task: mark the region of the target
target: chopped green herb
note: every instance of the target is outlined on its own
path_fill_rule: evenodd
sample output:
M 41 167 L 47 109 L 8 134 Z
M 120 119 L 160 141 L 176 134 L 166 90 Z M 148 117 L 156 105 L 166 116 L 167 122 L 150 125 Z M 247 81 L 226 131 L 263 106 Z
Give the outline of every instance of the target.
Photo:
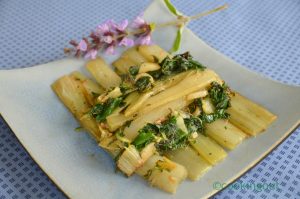
M 167 76 L 172 74 L 176 69 L 178 67 L 176 61 L 171 58 L 167 56 L 164 60 L 160 63 L 161 69 L 160 69 L 162 74 L 164 75 L 168 75 Z
M 101 104 L 97 104 L 91 109 L 90 114 L 97 120 L 95 121 L 101 122 L 105 121 L 106 117 L 110 115 L 117 107 L 119 107 L 123 100 L 122 96 L 117 98 L 110 98 L 105 102 Z
M 186 118 L 184 119 L 185 125 L 187 128 L 190 134 L 191 133 L 195 133 L 193 132 L 202 133 L 204 130 L 203 121 L 198 117 L 191 116 L 190 118 Z
M 167 57 L 160 63 L 162 72 L 165 75 L 169 75 L 173 73 L 177 73 L 182 72 L 189 70 L 204 70 L 205 68 L 204 66 L 197 61 L 193 59 L 189 52 L 185 52 L 187 53 L 179 54 L 177 55 L 172 58 Z
M 230 115 L 231 114 L 227 113 L 225 109 L 218 109 L 220 110 L 216 110 L 214 113 L 208 114 L 201 114 L 200 117 L 203 122 L 207 123 L 211 123 L 218 119 L 228 119 Z
M 227 109 L 229 106 L 230 108 L 230 95 L 229 97 L 230 91 L 229 89 L 225 84 L 221 85 L 216 82 L 212 82 L 211 87 L 208 92 L 209 92 L 209 96 L 213 103 L 216 109 Z
M 84 130 L 84 128 L 80 126 L 78 128 L 77 126 L 74 130 L 74 131 L 79 132 L 83 130 Z
M 202 103 L 200 98 L 198 98 L 194 100 L 188 107 L 189 108 L 189 112 L 192 113 L 196 110 L 197 106 L 201 111 L 202 109 Z
M 150 75 L 155 79 L 160 79 L 170 75 L 175 74 L 189 70 L 203 70 L 206 68 L 202 64 L 197 61 L 193 59 L 189 52 L 185 52 L 187 53 L 179 54 L 171 58 L 168 56 L 163 59 L 159 64 L 161 67 L 161 69 L 154 71 L 149 72 Z
M 151 79 L 152 78 L 148 76 L 144 76 L 140 78 L 134 83 L 136 84 L 134 84 L 136 88 L 137 88 L 139 92 L 142 92 L 148 90 L 152 87 Z
M 134 77 L 138 74 L 139 71 L 139 67 L 137 66 L 131 66 L 129 69 L 129 74 Z
M 221 85 L 216 82 L 214 82 L 211 84 L 211 88 L 208 90 L 209 96 L 212 102 L 216 109 L 214 113 L 208 114 L 202 113 L 200 117 L 203 122 L 207 123 L 211 123 L 218 119 L 228 119 L 230 115 L 230 114 L 225 111 L 230 107 L 230 91 L 228 87 L 225 84 Z
M 147 73 L 150 75 L 155 79 L 156 79 L 156 80 L 161 78 L 162 76 L 163 75 L 161 70 L 159 69 L 160 70 L 150 71 Z
M 151 124 L 147 124 L 146 126 L 139 130 L 138 135 L 134 140 L 132 143 L 136 148 L 136 149 L 140 151 L 141 150 L 147 145 L 153 141 L 154 141 L 156 132 L 157 132 L 156 126 Z
M 159 134 L 164 136 L 167 139 L 162 139 L 159 143 L 155 144 L 159 151 L 164 152 L 164 151 L 175 150 L 179 148 L 182 148 L 187 146 L 187 142 L 189 134 L 188 133 L 181 130 L 176 124 L 176 118 L 175 116 L 171 116 L 168 120 L 163 123 L 159 128 Z

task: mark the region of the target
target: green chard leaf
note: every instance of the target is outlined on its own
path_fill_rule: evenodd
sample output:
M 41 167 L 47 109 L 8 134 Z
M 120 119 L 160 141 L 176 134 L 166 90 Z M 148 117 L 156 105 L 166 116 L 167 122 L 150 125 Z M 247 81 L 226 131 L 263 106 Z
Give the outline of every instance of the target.
M 139 71 L 139 67 L 137 66 L 131 66 L 129 69 L 129 74 L 134 77 L 138 74 Z
M 211 123 L 217 120 L 218 119 L 228 119 L 230 115 L 231 114 L 227 113 L 225 109 L 219 109 L 217 110 L 216 111 L 216 112 L 209 114 L 201 114 L 201 116 L 200 117 L 203 122 L 207 123 Z
M 202 112 L 202 102 L 200 98 L 198 98 L 194 100 L 188 107 L 190 113 L 192 113 L 196 110 L 197 106 Z
M 140 78 L 134 83 L 136 84 L 134 84 L 138 91 L 141 92 L 148 90 L 152 87 L 151 78 L 149 76 L 145 76 Z
M 155 135 L 158 131 L 158 129 L 155 125 L 151 124 L 147 124 L 147 125 L 143 127 L 143 128 L 138 131 L 139 134 L 138 135 L 131 144 L 135 146 L 137 150 L 141 151 L 144 147 L 154 141 L 155 137 Z
M 170 1 L 171 0 L 164 0 L 164 1 L 170 12 L 177 16 L 180 16 L 180 14 L 175 7 Z
M 220 84 L 216 82 L 212 82 L 210 89 L 208 90 L 209 96 L 212 102 L 216 109 L 214 113 L 208 114 L 202 113 L 200 117 L 203 122 L 207 123 L 211 123 L 218 119 L 228 119 L 230 116 L 231 115 L 225 111 L 230 107 L 230 91 L 228 87 L 225 84 L 221 85 Z
M 175 61 L 171 58 L 167 56 L 160 64 L 161 68 L 161 72 L 163 75 L 167 75 L 168 76 L 172 74 L 176 69 L 177 66 Z
M 221 85 L 216 82 L 212 82 L 211 87 L 208 92 L 209 92 L 209 96 L 211 99 L 213 103 L 217 110 L 218 109 L 228 109 L 226 108 L 230 107 L 230 91 L 228 87 L 225 84 Z
M 200 133 L 202 133 L 204 130 L 204 125 L 202 120 L 198 117 L 191 116 L 190 118 L 185 118 L 184 121 L 185 125 L 187 128 L 190 134 L 195 132 Z
M 175 116 L 171 116 L 168 120 L 163 123 L 159 128 L 159 136 L 165 137 L 165 139 L 162 139 L 158 144 L 157 142 L 156 146 L 160 152 L 175 150 L 179 148 L 183 148 L 187 146 L 187 142 L 189 134 L 188 133 L 181 130 L 176 124 L 176 118 Z
M 110 115 L 114 110 L 122 104 L 123 98 L 121 97 L 117 97 L 119 98 L 110 98 L 105 102 L 102 104 L 97 104 L 91 109 L 90 114 L 95 118 L 97 122 L 101 122 L 105 121 L 106 117 Z
M 204 70 L 205 68 L 205 66 L 204 66 L 195 60 L 193 58 L 188 51 L 186 53 L 175 55 L 173 58 L 167 57 L 160 63 L 161 69 L 160 69 L 162 74 L 166 76 L 168 76 L 172 74 L 175 74 L 189 70 Z

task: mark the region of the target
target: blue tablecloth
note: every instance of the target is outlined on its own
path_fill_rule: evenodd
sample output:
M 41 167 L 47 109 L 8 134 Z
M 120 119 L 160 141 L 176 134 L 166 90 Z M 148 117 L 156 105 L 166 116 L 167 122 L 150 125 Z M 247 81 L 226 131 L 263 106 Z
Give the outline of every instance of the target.
M 248 0 L 216 0 L 212 1 L 206 0 L 174 0 L 174 4 L 186 15 L 191 15 L 222 4 L 228 2 L 230 7 L 227 11 L 209 16 L 200 20 L 190 23 L 189 27 L 200 37 L 212 46 L 241 64 L 270 78 L 289 84 L 300 85 L 300 0 L 262 0 L 258 1 Z M 0 4 L 0 69 L 7 69 L 27 67 L 59 59 L 64 56 L 62 49 L 68 42 L 72 38 L 78 39 L 87 34 L 98 24 L 109 18 L 113 18 L 117 21 L 126 18 L 132 19 L 144 9 L 150 1 L 141 1 L 135 0 L 127 1 L 105 0 L 97 1 L 87 0 L 83 1 L 77 0 L 50 0 L 46 1 L 34 0 L 21 1 L 15 0 L 6 1 L 2 0 Z M 274 151 L 259 164 L 239 179 L 238 183 L 276 183 L 276 189 L 265 189 L 261 190 L 228 188 L 218 194 L 215 198 L 300 198 L 300 141 L 298 129 Z M 1 118 L 0 121 L 0 199 L 7 198 L 66 198 L 40 169 L 21 146 L 12 132 Z

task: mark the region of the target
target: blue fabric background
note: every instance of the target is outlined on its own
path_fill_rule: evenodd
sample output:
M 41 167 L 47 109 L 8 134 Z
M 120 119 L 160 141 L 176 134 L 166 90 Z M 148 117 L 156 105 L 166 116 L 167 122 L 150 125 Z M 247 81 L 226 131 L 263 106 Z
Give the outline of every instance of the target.
M 206 0 L 174 0 L 174 4 L 186 15 L 192 15 L 204 10 L 213 8 L 226 2 L 231 6 L 228 10 L 190 23 L 189 27 L 200 37 L 212 46 L 241 64 L 267 77 L 292 85 L 300 85 L 300 0 L 262 0 L 258 1 L 244 0 L 216 0 L 212 1 Z M 134 0 L 127 1 L 107 0 L 96 1 L 88 0 L 84 1 L 76 0 L 50 0 L 46 1 L 34 0 L 21 1 L 17 0 L 0 0 L 0 69 L 7 69 L 28 67 L 65 57 L 62 50 L 71 38 L 78 39 L 87 34 L 97 25 L 107 19 L 112 18 L 118 21 L 125 18 L 132 19 L 144 9 L 150 2 Z M 276 190 L 268 190 L 256 191 L 244 189 L 232 189 L 228 188 L 218 194 L 215 198 L 300 198 L 300 129 L 298 129 L 282 144 L 259 164 L 239 179 L 238 183 L 278 183 Z M 14 135 L 2 119 L 0 119 L 0 199 L 9 198 L 66 198 L 38 167 L 19 143 Z

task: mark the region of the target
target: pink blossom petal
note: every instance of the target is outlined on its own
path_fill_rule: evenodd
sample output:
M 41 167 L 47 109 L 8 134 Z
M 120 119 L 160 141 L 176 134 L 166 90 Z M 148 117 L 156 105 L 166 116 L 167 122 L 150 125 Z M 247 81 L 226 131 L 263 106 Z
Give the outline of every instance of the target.
M 109 36 L 103 36 L 101 40 L 106 43 L 109 44 L 111 44 L 113 40 L 112 36 L 108 35 Z
M 111 28 L 115 27 L 116 25 L 114 21 L 110 19 L 111 20 L 108 20 L 102 24 L 101 24 L 97 27 L 96 31 L 98 35 L 102 35 L 108 32 L 110 32 Z
M 94 49 L 92 49 L 88 51 L 84 57 L 86 59 L 95 59 L 97 55 L 98 51 Z
M 130 47 L 134 45 L 134 41 L 132 39 L 124 37 L 119 43 L 118 45 L 121 46 L 129 46 Z
M 136 44 L 139 45 L 148 45 L 152 44 L 151 37 L 150 35 L 146 35 L 146 36 L 139 37 L 136 41 Z
M 105 22 L 109 27 L 112 27 L 116 25 L 116 24 L 113 19 L 110 19 Z
M 77 46 L 76 49 L 82 51 L 86 51 L 87 49 L 87 44 L 85 40 L 81 40 Z
M 116 25 L 116 29 L 118 29 L 120 31 L 125 31 L 126 27 L 127 29 L 128 24 L 128 20 L 126 19 L 124 20 L 119 24 Z
M 138 28 L 147 23 L 145 21 L 143 18 L 142 19 L 143 13 L 142 13 L 136 17 L 131 24 L 130 28 L 131 27 L 134 28 Z
M 108 24 L 106 23 L 99 25 L 96 30 L 96 33 L 99 35 L 103 34 L 109 31 L 109 29 L 110 29 Z
M 109 45 L 105 51 L 106 54 L 110 54 L 111 55 L 115 53 L 114 45 L 110 45 L 110 47 Z

